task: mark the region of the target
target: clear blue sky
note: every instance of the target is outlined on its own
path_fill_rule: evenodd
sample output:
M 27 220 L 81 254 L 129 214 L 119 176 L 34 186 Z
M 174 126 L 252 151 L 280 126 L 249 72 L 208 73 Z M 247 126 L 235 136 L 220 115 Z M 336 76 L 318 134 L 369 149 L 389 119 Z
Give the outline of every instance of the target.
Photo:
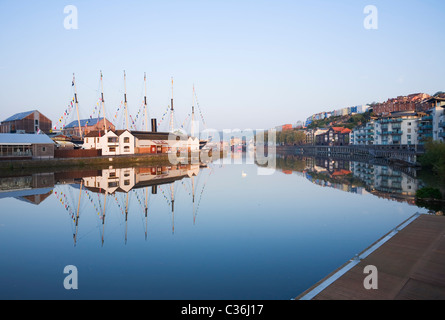
M 148 74 L 150 116 L 160 118 L 171 100 L 170 78 L 174 77 L 174 93 L 177 123 L 181 123 L 189 112 L 192 102 L 192 87 L 194 83 L 207 126 L 218 129 L 245 128 L 261 129 L 303 120 L 313 113 L 384 100 L 394 96 L 420 92 L 432 94 L 445 88 L 445 44 L 444 1 L 359 0 L 267 1 L 256 0 L 192 1 L 183 0 L 173 1 L 10 1 L 0 0 L 0 121 L 17 112 L 38 109 L 56 123 L 72 97 L 71 74 L 76 73 L 81 114 L 85 118 L 91 114 L 99 96 L 99 71 L 103 70 L 105 97 L 108 117 L 112 117 L 123 96 L 123 70 L 127 71 L 127 89 L 130 113 L 136 114 L 143 98 L 143 72 Z M 378 8 L 379 30 L 365 30 L 363 8 L 370 3 Z M 78 30 L 64 29 L 64 7 L 71 4 L 78 8 Z

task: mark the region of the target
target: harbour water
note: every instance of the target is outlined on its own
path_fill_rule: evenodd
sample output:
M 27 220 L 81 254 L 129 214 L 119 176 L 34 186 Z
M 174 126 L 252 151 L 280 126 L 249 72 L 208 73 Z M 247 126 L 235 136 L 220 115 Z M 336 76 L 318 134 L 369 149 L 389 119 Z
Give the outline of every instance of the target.
M 286 300 L 294 298 L 365 249 L 415 213 L 428 213 L 428 209 L 415 205 L 415 192 L 426 183 L 416 176 L 390 167 L 344 160 L 305 158 L 294 156 L 279 156 L 274 174 L 258 175 L 258 166 L 244 161 L 229 161 L 197 165 L 119 168 L 65 172 L 31 173 L 16 177 L 7 176 L 0 178 L 0 256 L 0 299 L 95 299 Z M 64 267 L 76 266 L 78 273 L 78 290 L 67 290 L 64 286 Z

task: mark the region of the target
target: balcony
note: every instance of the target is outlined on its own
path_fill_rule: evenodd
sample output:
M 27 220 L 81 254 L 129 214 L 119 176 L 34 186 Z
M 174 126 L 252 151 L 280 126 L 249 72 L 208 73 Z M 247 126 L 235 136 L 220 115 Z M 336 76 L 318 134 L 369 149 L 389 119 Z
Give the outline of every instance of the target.
M 431 129 L 433 128 L 432 124 L 428 123 L 420 123 L 419 126 L 419 128 L 426 129 Z
M 431 133 L 427 133 L 423 134 L 417 138 L 421 141 L 425 141 L 425 140 L 433 138 L 433 134 Z M 440 137 L 440 134 L 439 135 Z
M 379 134 L 384 135 L 402 135 L 403 133 L 403 131 L 401 130 L 395 130 L 391 131 L 383 131 Z
M 400 123 L 404 120 L 400 119 L 384 119 L 377 121 L 382 124 L 393 123 Z
M 439 137 L 444 138 L 445 138 L 445 132 L 440 132 L 439 135 Z

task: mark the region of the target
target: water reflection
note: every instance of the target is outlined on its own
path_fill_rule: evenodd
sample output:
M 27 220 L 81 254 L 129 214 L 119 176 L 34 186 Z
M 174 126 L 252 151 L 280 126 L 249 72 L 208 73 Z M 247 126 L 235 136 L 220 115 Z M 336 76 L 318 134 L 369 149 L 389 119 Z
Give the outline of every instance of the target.
M 416 177 L 418 172 L 410 168 L 392 167 L 388 165 L 365 162 L 353 161 L 342 159 L 305 157 L 292 155 L 278 155 L 277 160 L 277 168 L 286 174 L 297 174 L 322 187 L 328 187 L 337 189 L 345 192 L 349 192 L 359 194 L 372 194 L 380 198 L 407 203 L 411 205 L 419 205 L 416 202 L 416 192 L 425 186 L 424 182 Z
M 138 166 L 127 168 L 116 167 L 36 174 L 0 178 L 0 200 L 3 209 L 0 216 L 0 252 L 5 258 L 0 268 L 0 298 L 56 298 L 201 299 L 289 299 L 298 295 L 373 243 L 420 209 L 412 206 L 415 192 L 423 183 L 410 172 L 378 164 L 333 159 L 280 156 L 277 160 L 277 173 L 269 175 L 259 175 L 250 153 L 233 154 L 222 164 L 175 166 Z M 82 277 L 81 291 L 73 292 L 62 288 L 65 265 L 76 265 Z M 383 201 L 379 196 L 401 201 Z
M 73 225 L 73 235 L 74 245 L 77 245 L 81 216 L 83 212 L 90 212 L 93 208 L 100 220 L 101 228 L 101 243 L 104 244 L 105 239 L 106 217 L 109 212 L 120 212 L 124 218 L 125 226 L 125 243 L 127 242 L 128 232 L 128 219 L 130 206 L 136 206 L 135 210 L 143 213 L 145 220 L 145 239 L 147 239 L 149 202 L 150 197 L 154 195 L 163 198 L 170 208 L 172 227 L 172 234 L 175 230 L 175 188 L 184 188 L 190 196 L 190 202 L 192 206 L 193 224 L 195 224 L 197 212 L 206 182 L 200 186 L 200 191 L 197 198 L 197 188 L 196 181 L 201 169 L 208 168 L 208 164 L 195 164 L 191 165 L 172 165 L 119 168 L 111 167 L 103 169 L 36 174 L 32 174 L 25 176 L 0 178 L 0 198 L 12 198 L 34 204 L 39 205 L 52 194 L 67 213 Z M 190 183 L 185 184 L 186 178 Z

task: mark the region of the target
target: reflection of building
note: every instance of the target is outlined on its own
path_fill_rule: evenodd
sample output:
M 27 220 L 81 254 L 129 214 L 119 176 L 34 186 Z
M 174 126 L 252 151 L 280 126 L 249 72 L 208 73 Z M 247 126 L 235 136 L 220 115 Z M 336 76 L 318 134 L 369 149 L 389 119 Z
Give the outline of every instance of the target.
M 405 199 L 403 200 L 410 203 L 414 202 L 416 193 L 419 188 L 419 184 L 417 180 L 400 171 L 395 170 L 387 166 L 381 166 L 358 162 L 351 162 L 351 169 L 354 175 L 354 176 L 365 182 L 369 191 L 381 197 L 393 199 Z
M 112 194 L 116 192 L 121 192 L 128 193 L 130 190 L 135 189 L 171 183 L 177 180 L 198 175 L 200 166 L 198 165 L 190 165 L 158 166 L 135 168 L 115 168 L 103 169 L 100 176 L 86 177 L 82 179 L 85 187 L 91 191 L 95 192 Z
M 0 133 L 24 133 L 33 134 L 39 132 L 39 130 L 46 134 L 50 133 L 52 125 L 52 121 L 38 111 L 34 110 L 32 111 L 18 113 L 12 116 L 1 122 L 0 129 Z
M 379 191 L 387 193 L 396 193 L 402 195 L 415 196 L 417 189 L 417 185 L 416 180 L 399 171 L 394 170 L 391 168 L 384 166 L 375 166 L 374 173 L 374 188 Z
M 371 193 L 376 196 L 383 198 L 404 202 L 411 204 L 415 204 L 415 197 L 417 190 L 421 187 L 419 181 L 404 172 L 394 169 L 388 166 L 376 165 L 370 163 L 345 160 L 335 160 L 331 158 L 287 156 L 282 156 L 277 158 L 277 168 L 285 172 L 291 170 L 302 173 L 305 178 L 313 183 L 323 187 L 329 187 L 348 192 L 359 194 Z
M 10 197 L 33 204 L 37 205 L 44 201 L 52 192 L 54 185 L 54 173 L 46 173 L 44 174 L 35 174 L 27 176 L 15 177 L 8 177 L 0 178 L 0 199 Z

